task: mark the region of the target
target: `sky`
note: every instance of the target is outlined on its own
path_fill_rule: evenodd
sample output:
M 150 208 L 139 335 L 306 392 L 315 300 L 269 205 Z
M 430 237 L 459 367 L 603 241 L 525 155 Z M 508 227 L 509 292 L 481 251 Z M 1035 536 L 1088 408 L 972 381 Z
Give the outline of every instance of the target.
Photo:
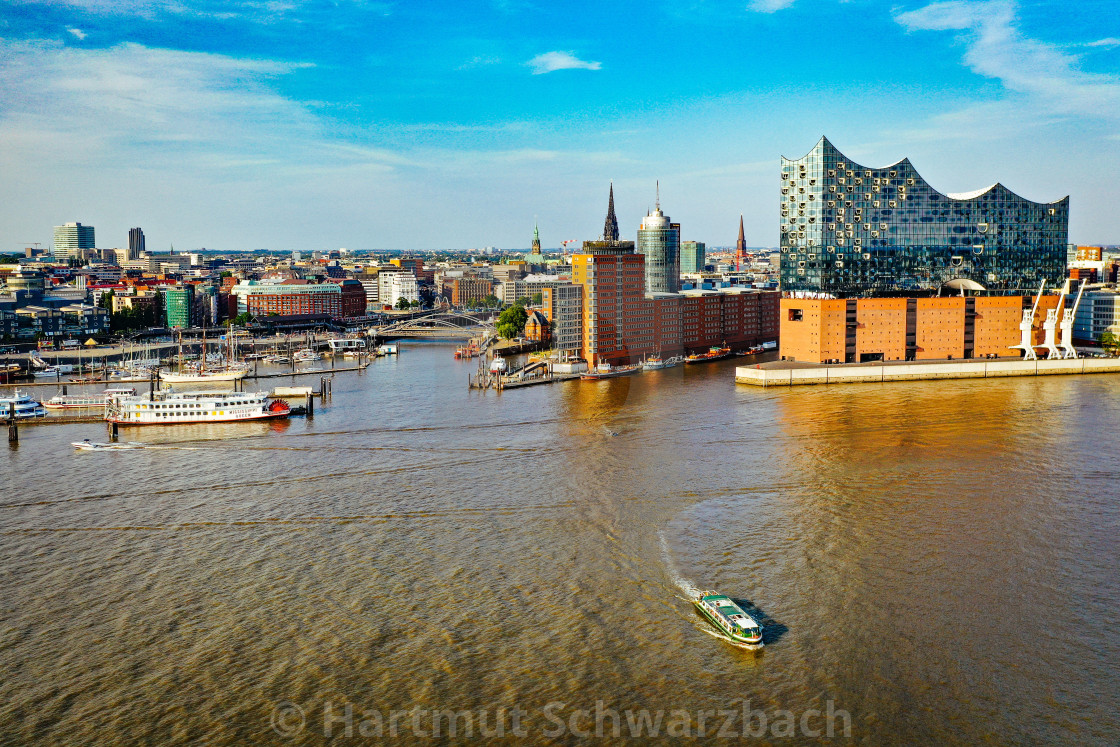
M 776 246 L 778 241 L 780 156 L 800 157 L 824 134 L 852 160 L 874 168 L 906 157 L 941 192 L 964 192 L 999 182 L 1030 200 L 1049 201 L 1070 195 L 1070 242 L 1120 244 L 1120 17 L 1116 0 L 884 2 L 868 0 L 649 0 L 642 2 L 514 0 L 407 1 L 308 0 L 0 0 L 0 253 L 52 242 L 53 226 L 74 221 L 95 225 L 99 248 L 126 247 L 129 227 L 142 226 L 150 249 L 276 250 L 528 248 L 537 222 L 545 248 L 600 236 L 611 181 L 622 235 L 634 237 L 660 186 L 660 207 L 682 226 L 682 239 L 733 245 L 742 214 L 749 246 Z

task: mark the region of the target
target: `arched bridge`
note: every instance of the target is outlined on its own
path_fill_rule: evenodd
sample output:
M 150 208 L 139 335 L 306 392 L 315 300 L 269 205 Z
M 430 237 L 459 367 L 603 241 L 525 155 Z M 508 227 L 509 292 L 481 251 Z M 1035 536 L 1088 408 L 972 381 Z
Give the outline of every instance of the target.
M 380 338 L 420 337 L 443 338 L 463 338 L 494 333 L 497 329 L 488 314 L 439 310 L 401 320 L 369 331 Z

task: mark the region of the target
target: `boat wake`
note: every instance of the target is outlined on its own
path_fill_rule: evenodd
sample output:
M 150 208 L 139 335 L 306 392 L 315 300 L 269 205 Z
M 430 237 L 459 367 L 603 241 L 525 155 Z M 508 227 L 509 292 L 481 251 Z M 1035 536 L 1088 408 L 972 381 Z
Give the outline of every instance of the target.
M 700 591 L 699 587 L 690 581 L 681 574 L 674 561 L 663 530 L 659 530 L 658 533 L 664 567 L 670 579 L 681 591 L 686 599 L 690 602 L 696 598 Z

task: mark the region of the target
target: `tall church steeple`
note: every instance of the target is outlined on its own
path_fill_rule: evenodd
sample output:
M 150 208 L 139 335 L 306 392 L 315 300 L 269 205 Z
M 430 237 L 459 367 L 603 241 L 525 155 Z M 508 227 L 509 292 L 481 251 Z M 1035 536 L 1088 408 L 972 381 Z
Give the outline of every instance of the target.
M 539 229 L 535 221 L 534 228 L 534 235 L 532 243 L 531 254 L 541 254 L 541 244 L 539 234 Z
M 746 253 L 745 238 L 743 217 L 741 213 L 738 237 L 736 245 L 735 261 L 737 269 L 740 269 L 741 264 L 746 260 Z
M 610 187 L 608 210 L 605 222 L 603 236 L 603 240 L 608 241 L 619 241 L 619 229 L 615 211 L 613 193 L 613 180 Z

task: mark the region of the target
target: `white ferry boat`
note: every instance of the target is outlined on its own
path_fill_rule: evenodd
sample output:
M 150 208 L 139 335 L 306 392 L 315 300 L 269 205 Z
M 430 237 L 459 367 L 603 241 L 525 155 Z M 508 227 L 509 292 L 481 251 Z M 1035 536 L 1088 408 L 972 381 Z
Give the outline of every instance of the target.
M 159 392 L 137 396 L 116 398 L 109 401 L 105 417 L 107 421 L 123 425 L 169 425 L 173 424 L 231 422 L 280 418 L 290 415 L 290 406 L 282 400 L 269 401 L 267 392 L 248 393 L 244 392 L 215 391 L 211 392 Z
M 745 612 L 730 597 L 711 591 L 703 591 L 698 593 L 693 602 L 706 619 L 719 630 L 734 644 L 743 648 L 756 649 L 763 647 L 762 626 Z
M 6 420 L 13 416 L 17 419 L 22 419 L 45 416 L 48 412 L 38 401 L 34 400 L 24 393 L 17 389 L 10 397 L 0 397 L 0 419 Z
M 103 392 L 94 394 L 58 395 L 41 404 L 49 410 L 58 410 L 92 408 L 102 408 L 106 406 L 109 399 L 113 397 L 130 396 L 135 394 L 135 388 L 129 387 L 117 387 L 107 389 Z

